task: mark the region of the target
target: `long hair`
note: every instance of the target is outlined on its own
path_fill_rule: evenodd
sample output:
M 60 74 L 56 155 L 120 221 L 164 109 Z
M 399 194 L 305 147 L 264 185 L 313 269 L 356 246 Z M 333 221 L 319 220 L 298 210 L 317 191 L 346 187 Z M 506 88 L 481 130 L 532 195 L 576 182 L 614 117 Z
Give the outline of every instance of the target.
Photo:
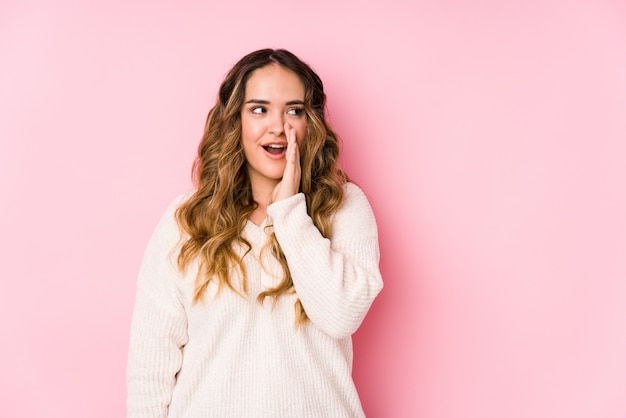
M 287 50 L 264 49 L 250 53 L 237 62 L 226 76 L 220 87 L 216 103 L 209 112 L 192 171 L 196 191 L 176 210 L 176 219 L 185 237 L 178 256 L 178 267 L 183 272 L 191 261 L 197 259 L 199 268 L 194 287 L 194 303 L 202 298 L 211 280 L 218 280 L 218 292 L 225 286 L 236 292 L 247 292 L 247 278 L 243 258 L 251 249 L 251 244 L 241 235 L 248 218 L 258 205 L 254 201 L 241 140 L 241 113 L 247 81 L 255 70 L 272 64 L 276 64 L 297 74 L 305 87 L 304 109 L 307 119 L 307 137 L 301 149 L 301 172 L 300 191 L 305 195 L 308 214 L 323 236 L 330 239 L 332 232 L 331 218 L 344 202 L 344 185 L 348 179 L 339 166 L 339 149 L 338 138 L 327 123 L 325 116 L 326 97 L 321 79 L 310 67 Z M 283 277 L 279 285 L 258 295 L 258 302 L 270 297 L 276 301 L 281 295 L 295 292 L 285 256 L 273 231 L 266 246 L 282 265 Z M 301 303 L 298 299 L 295 304 L 297 326 L 307 321 L 307 316 Z M 242 280 L 239 284 L 232 283 L 238 270 Z M 243 253 L 236 248 L 244 248 Z

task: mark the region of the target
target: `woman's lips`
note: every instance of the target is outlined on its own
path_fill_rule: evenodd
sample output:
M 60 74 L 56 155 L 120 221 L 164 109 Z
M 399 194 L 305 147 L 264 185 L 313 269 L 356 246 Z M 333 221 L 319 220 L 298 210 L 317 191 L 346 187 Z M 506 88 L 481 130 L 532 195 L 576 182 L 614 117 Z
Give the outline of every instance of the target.
M 286 146 L 277 144 L 270 144 L 263 147 L 267 153 L 274 155 L 282 155 L 286 150 Z

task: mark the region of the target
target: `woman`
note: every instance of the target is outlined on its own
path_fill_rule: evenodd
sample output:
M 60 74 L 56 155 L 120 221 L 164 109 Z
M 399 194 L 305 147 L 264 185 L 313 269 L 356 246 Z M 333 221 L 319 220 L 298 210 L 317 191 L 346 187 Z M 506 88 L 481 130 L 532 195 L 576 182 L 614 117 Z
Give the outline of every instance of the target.
M 360 417 L 364 415 L 351 375 L 352 355 L 351 335 L 355 332 L 382 286 L 376 224 L 369 203 L 360 189 L 348 180 L 338 166 L 338 139 L 325 120 L 325 95 L 321 81 L 312 69 L 288 51 L 264 49 L 245 56 L 230 70 L 220 88 L 216 104 L 209 113 L 193 171 L 196 190 L 173 201 L 153 233 L 140 271 L 131 332 L 128 371 L 128 417 Z

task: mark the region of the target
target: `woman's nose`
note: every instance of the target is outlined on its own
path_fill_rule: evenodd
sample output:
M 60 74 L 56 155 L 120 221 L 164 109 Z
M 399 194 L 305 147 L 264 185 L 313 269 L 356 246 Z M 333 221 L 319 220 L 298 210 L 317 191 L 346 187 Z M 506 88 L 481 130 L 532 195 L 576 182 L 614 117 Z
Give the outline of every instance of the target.
M 279 136 L 283 134 L 284 130 L 284 122 L 282 114 L 278 113 L 278 114 L 271 115 L 269 118 L 269 132 L 275 135 L 275 136 Z

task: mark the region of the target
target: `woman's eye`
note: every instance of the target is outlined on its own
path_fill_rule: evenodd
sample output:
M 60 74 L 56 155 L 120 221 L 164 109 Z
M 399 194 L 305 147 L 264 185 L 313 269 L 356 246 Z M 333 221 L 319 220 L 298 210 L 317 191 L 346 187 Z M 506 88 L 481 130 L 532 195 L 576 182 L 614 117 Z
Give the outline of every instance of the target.
M 257 114 L 262 114 L 266 112 L 266 109 L 263 107 L 262 107 L 256 106 L 258 107 L 254 107 L 251 109 L 252 113 Z
M 289 109 L 287 113 L 290 115 L 294 116 L 298 116 L 302 114 L 303 113 L 303 109 L 301 108 L 291 108 L 293 109 Z

